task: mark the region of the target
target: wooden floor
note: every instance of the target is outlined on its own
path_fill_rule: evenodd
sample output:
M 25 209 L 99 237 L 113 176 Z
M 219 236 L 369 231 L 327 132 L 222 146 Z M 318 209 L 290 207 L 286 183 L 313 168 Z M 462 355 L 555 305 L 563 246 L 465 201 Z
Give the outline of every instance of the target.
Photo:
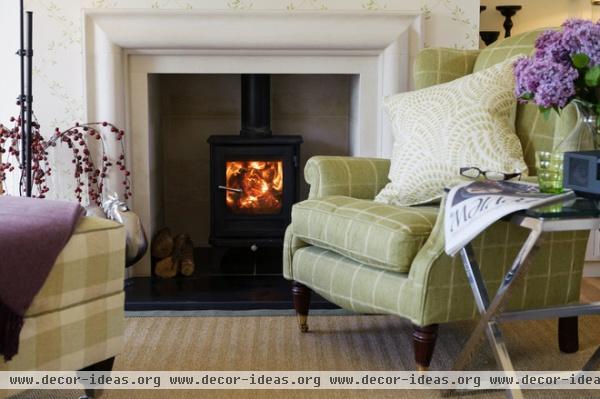
M 583 278 L 582 282 L 581 291 L 581 298 L 582 302 L 587 302 L 600 301 L 600 277 L 586 277 L 588 278 Z

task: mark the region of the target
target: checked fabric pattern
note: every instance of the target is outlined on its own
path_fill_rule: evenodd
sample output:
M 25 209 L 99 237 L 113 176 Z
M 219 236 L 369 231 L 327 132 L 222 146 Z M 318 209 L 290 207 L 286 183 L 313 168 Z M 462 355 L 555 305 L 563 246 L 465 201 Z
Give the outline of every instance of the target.
M 356 261 L 381 269 L 399 272 L 408 272 L 412 261 L 431 233 L 438 213 L 437 207 L 400 207 L 375 203 L 371 201 L 342 196 L 330 196 L 315 200 L 304 201 L 294 206 L 292 212 L 294 236 L 309 244 L 333 250 Z
M 43 287 L 34 300 L 26 315 L 20 337 L 18 354 L 9 362 L 0 362 L 0 371 L 20 370 L 78 370 L 116 355 L 122 350 L 124 325 L 124 295 L 123 290 L 125 247 L 125 230 L 123 226 L 108 220 L 87 217 L 82 219 L 71 238 L 59 256 Z M 0 393 L 0 399 L 9 396 L 16 392 L 5 391 Z
M 370 202 L 385 185 L 390 165 L 390 160 L 343 157 L 314 157 L 306 164 L 305 179 L 311 186 L 309 202 L 295 205 L 303 208 L 300 219 L 294 216 L 284 239 L 284 275 L 287 279 L 299 281 L 329 300 L 345 308 L 367 313 L 386 313 L 405 317 L 420 326 L 475 318 L 477 313 L 460 259 L 447 256 L 444 251 L 443 212 L 438 211 L 431 232 L 414 257 L 407 271 L 399 272 L 373 266 L 372 262 L 343 254 L 330 238 L 338 234 L 321 225 L 325 218 L 313 216 L 309 223 L 303 215 L 314 215 L 335 205 L 354 204 L 351 200 L 330 199 L 341 195 Z M 578 302 L 588 232 L 545 233 L 524 280 L 511 297 L 509 308 L 518 309 Z M 419 89 L 449 81 L 493 65 L 519 54 L 530 54 L 533 50 L 533 44 L 540 30 L 506 39 L 479 52 L 448 49 L 425 49 L 418 56 L 415 67 L 415 86 Z M 504 222 L 497 222 L 474 240 L 473 246 L 490 294 L 495 292 L 506 269 L 521 247 L 529 230 Z M 530 176 L 535 174 L 535 150 L 549 150 L 568 133 L 574 119 L 573 110 L 564 110 L 561 118 L 552 116 L 546 121 L 533 105 L 518 105 L 515 127 L 524 152 Z M 364 247 L 366 238 L 356 230 L 355 236 L 349 237 L 348 246 Z M 311 239 L 312 244 L 295 234 L 298 222 L 298 233 L 310 231 L 327 244 Z M 405 225 L 399 231 L 411 231 Z M 396 207 L 401 213 L 406 208 Z M 333 215 L 337 210 L 328 210 Z
M 331 246 L 312 245 L 294 233 L 296 223 L 308 223 L 294 217 L 286 232 L 284 247 L 284 275 L 287 279 L 299 281 L 339 306 L 365 313 L 386 313 L 404 317 L 419 325 L 448 322 L 474 318 L 477 314 L 460 258 L 447 256 L 444 251 L 443 212 L 436 210 L 437 214 L 432 231 L 412 261 L 408 272 L 396 272 L 373 266 L 345 255 L 338 249 Z M 516 309 L 572 303 L 579 301 L 580 282 L 588 236 L 588 232 L 545 233 L 523 283 L 512 296 L 509 308 Z M 473 244 L 486 284 L 491 295 L 495 292 L 505 271 L 525 240 L 528 230 L 505 222 L 497 222 L 474 240 Z M 346 157 L 320 157 L 320 162 L 312 164 L 311 178 L 323 178 L 320 188 L 321 199 L 312 198 L 296 205 L 301 207 L 332 206 L 332 196 L 338 196 L 343 184 L 364 188 L 374 181 L 382 181 L 388 172 L 383 167 L 378 176 L 362 173 L 358 175 L 349 174 L 345 162 L 351 162 L 355 170 L 368 170 L 371 160 Z M 366 237 L 358 235 L 349 245 L 363 245 Z M 324 223 L 324 218 L 312 218 L 310 229 L 321 229 L 313 223 Z M 329 192 L 327 181 L 335 182 Z M 409 212 L 422 207 L 409 207 Z M 321 200 L 329 205 L 321 205 Z
M 57 309 L 65 308 L 74 304 L 83 302 L 96 298 L 116 293 L 121 292 L 123 287 L 123 239 L 122 226 L 108 220 L 96 218 L 83 218 L 67 245 L 59 255 L 46 281 L 27 312 L 26 317 L 33 316 Z
M 480 52 L 479 50 L 465 50 L 445 48 L 426 48 L 420 52 L 415 62 L 414 83 L 417 90 L 448 82 L 467 75 L 473 72 L 474 66 Z

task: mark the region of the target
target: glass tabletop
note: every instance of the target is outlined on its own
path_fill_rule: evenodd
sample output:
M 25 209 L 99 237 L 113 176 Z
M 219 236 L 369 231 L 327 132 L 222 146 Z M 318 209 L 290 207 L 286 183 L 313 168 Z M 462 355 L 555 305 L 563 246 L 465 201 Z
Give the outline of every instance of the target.
M 574 197 L 563 201 L 530 209 L 523 211 L 526 216 L 541 219 L 564 219 L 587 218 L 591 218 L 600 217 L 600 200 L 596 200 L 582 197 Z

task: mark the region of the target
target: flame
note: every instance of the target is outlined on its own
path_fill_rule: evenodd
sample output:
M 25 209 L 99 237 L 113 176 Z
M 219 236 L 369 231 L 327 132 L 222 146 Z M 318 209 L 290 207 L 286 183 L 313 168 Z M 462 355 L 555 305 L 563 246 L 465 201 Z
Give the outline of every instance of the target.
M 280 212 L 282 207 L 283 191 L 283 163 L 280 159 L 276 161 L 234 161 L 226 162 L 226 186 L 229 188 L 242 190 L 242 192 L 226 191 L 226 203 L 229 209 L 236 214 L 275 214 Z

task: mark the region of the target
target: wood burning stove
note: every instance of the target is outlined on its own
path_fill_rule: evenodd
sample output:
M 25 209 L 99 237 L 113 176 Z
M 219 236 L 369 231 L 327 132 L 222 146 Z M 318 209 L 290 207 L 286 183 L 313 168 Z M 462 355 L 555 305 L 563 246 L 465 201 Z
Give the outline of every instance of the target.
M 216 247 L 248 247 L 255 251 L 262 246 L 272 247 L 282 245 L 285 228 L 290 223 L 291 207 L 298 200 L 300 144 L 303 142 L 301 136 L 273 136 L 270 127 L 270 75 L 242 75 L 242 127 L 239 135 L 214 135 L 209 138 L 211 161 L 211 231 L 209 242 Z

